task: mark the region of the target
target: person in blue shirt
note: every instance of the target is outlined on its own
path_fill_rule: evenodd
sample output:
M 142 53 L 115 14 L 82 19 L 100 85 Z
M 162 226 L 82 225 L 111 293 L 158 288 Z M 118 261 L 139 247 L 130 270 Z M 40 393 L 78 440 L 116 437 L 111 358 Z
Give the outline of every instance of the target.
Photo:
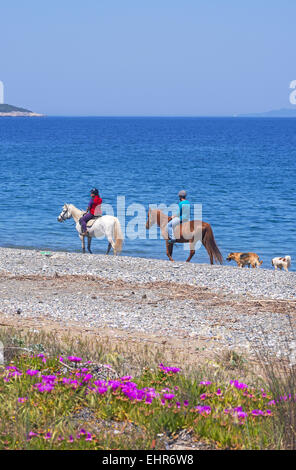
M 179 205 L 179 211 L 178 215 L 173 215 L 171 220 L 170 221 L 167 225 L 167 230 L 169 239 L 169 243 L 173 244 L 177 241 L 176 240 L 174 232 L 174 228 L 182 222 L 182 223 L 188 221 L 190 218 L 190 202 L 186 200 L 187 194 L 185 190 L 181 190 L 178 194 L 180 200 Z

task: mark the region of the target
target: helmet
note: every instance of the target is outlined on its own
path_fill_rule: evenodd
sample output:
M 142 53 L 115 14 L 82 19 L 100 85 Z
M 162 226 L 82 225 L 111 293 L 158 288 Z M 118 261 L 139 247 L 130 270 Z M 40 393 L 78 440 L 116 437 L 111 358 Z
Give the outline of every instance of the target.
M 99 193 L 98 189 L 94 188 L 92 189 L 91 189 L 90 193 L 93 194 L 98 195 Z
M 180 192 L 179 190 L 178 196 L 181 197 L 185 198 L 187 196 L 187 192 L 185 190 L 181 190 Z

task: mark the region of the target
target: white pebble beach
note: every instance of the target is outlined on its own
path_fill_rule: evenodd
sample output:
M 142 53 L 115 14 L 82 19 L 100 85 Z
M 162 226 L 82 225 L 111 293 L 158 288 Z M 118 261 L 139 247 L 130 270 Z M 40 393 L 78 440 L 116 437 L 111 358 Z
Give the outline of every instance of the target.
M 178 262 L 120 256 L 32 250 L 12 248 L 0 248 L 0 275 L 1 317 L 7 319 L 44 319 L 66 325 L 72 323 L 90 328 L 107 328 L 132 333 L 151 334 L 165 338 L 176 337 L 184 341 L 202 338 L 209 341 L 208 347 L 212 347 L 213 339 L 216 346 L 244 351 L 258 348 L 262 342 L 262 333 L 266 335 L 265 345 L 277 356 L 288 354 L 287 347 L 294 340 L 291 328 L 296 314 L 296 273 L 259 268 L 240 268 L 228 265 L 218 265 Z

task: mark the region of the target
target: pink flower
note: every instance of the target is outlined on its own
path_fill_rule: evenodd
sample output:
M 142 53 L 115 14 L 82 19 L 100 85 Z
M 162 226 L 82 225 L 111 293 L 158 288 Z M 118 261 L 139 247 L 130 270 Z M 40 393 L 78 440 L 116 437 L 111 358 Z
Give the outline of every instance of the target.
M 26 374 L 32 376 L 36 375 L 41 371 L 37 370 L 29 369 L 26 371 Z
M 42 375 L 42 382 L 47 383 L 53 383 L 57 378 L 57 376 L 53 375 Z
M 248 416 L 247 413 L 242 410 L 242 407 L 236 407 L 229 411 L 233 414 L 239 418 L 246 418 Z
M 170 401 L 171 400 L 175 397 L 175 395 L 171 393 L 170 394 L 168 393 L 164 394 L 163 395 L 163 399 Z
M 68 356 L 68 357 L 67 359 L 71 362 L 76 362 L 76 363 L 81 361 L 82 359 L 82 358 L 74 356 Z
M 174 367 L 166 367 L 161 363 L 160 365 L 159 363 L 159 368 L 165 373 L 172 373 L 176 374 L 177 373 L 180 371 L 180 368 Z
M 231 386 L 232 384 L 235 388 L 240 389 L 247 389 L 248 387 L 249 386 L 243 383 L 238 382 L 238 380 L 231 380 L 230 383 Z
M 237 412 L 238 419 L 239 418 L 243 419 L 246 418 L 248 416 L 246 412 Z
M 108 388 L 107 386 L 102 386 L 98 387 L 95 391 L 100 394 L 102 395 L 107 392 Z
M 254 416 L 264 415 L 264 412 L 261 410 L 256 409 L 254 410 L 250 413 Z
M 18 400 L 19 403 L 23 403 L 29 399 L 26 397 L 19 397 Z
M 54 389 L 54 385 L 50 383 L 37 383 L 39 384 L 35 384 L 34 388 L 35 388 L 40 392 L 49 392 L 53 390 Z
M 196 405 L 195 409 L 198 410 L 199 413 L 202 414 L 204 413 L 208 415 L 209 414 L 211 413 L 211 407 L 209 406 L 199 406 L 201 405 L 197 406 Z
M 83 382 L 87 382 L 87 381 L 91 380 L 92 376 L 93 378 L 92 374 L 86 374 L 83 379 Z

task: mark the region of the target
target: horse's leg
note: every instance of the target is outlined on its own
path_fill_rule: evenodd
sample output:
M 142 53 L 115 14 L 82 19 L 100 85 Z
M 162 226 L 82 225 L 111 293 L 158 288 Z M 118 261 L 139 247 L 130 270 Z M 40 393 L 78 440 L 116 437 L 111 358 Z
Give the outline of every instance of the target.
M 168 240 L 166 240 L 166 249 L 167 255 L 172 262 L 174 261 L 172 257 L 173 249 L 173 245 L 171 242 L 170 244 Z
M 88 236 L 88 243 L 87 247 L 90 254 L 92 254 L 91 247 L 91 238 L 92 237 Z
M 109 244 L 108 245 L 107 251 L 106 255 L 107 254 L 110 252 L 111 248 L 112 247 L 114 255 L 116 255 L 117 254 L 116 245 L 113 239 L 113 235 L 114 236 L 112 227 L 107 227 L 105 231 L 105 235 L 107 239 Z
M 186 262 L 190 262 L 191 258 L 194 256 L 195 252 L 195 244 L 190 243 L 190 252 L 188 257 L 186 261 Z
M 112 246 L 112 248 L 115 256 L 117 254 L 116 247 L 115 248 L 115 243 L 112 238 L 111 236 L 107 236 L 108 241 L 109 243 L 107 251 L 107 255 L 108 254 Z
M 79 237 L 81 241 L 82 248 L 82 252 L 85 253 L 85 243 L 84 236 L 80 235 L 79 236 Z

